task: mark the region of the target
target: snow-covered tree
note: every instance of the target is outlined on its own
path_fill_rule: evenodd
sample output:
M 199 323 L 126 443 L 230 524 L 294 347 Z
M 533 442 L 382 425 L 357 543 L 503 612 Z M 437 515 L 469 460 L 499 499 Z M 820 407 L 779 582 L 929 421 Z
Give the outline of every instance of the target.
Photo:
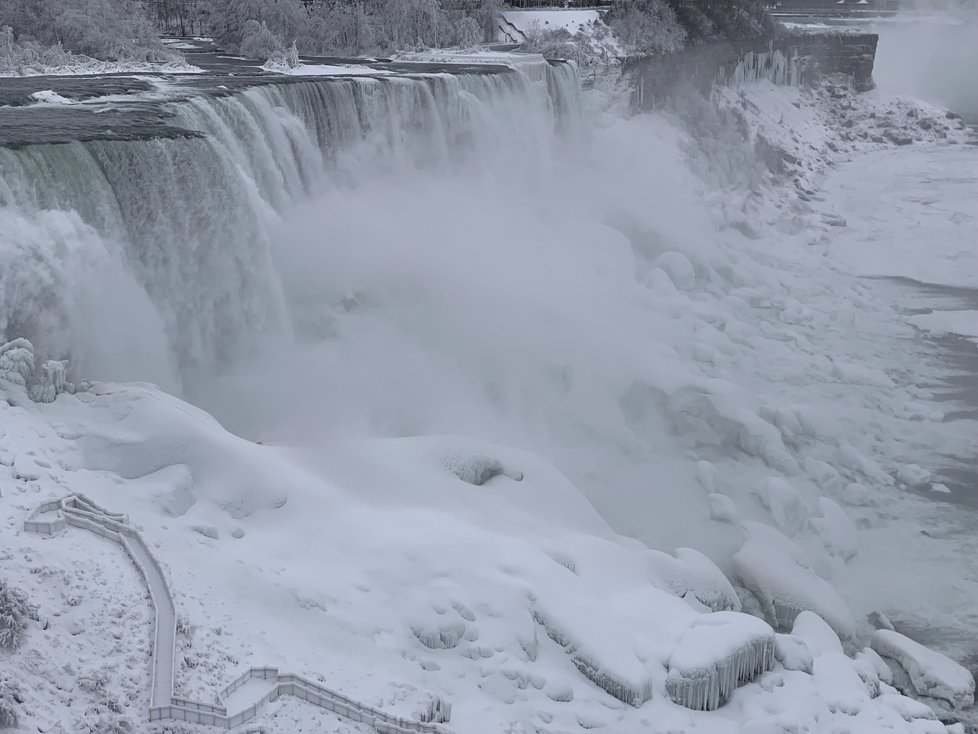
M 10 673 L 0 673 L 0 729 L 15 729 L 18 725 L 17 709 L 22 700 L 19 686 Z
M 152 24 L 143 13 L 140 5 L 132 0 L 3 0 L 0 4 L 0 28 L 9 27 L 14 41 L 20 46 L 35 44 L 37 48 L 57 47 L 96 58 L 114 60 L 169 60 L 173 56 L 164 49 Z
M 608 16 L 609 23 L 630 53 L 655 54 L 677 51 L 683 47 L 687 34 L 672 7 L 664 0 L 615 0 Z
M 373 0 L 373 16 L 375 20 L 376 37 L 382 49 L 387 51 L 426 47 L 436 47 L 446 45 L 450 42 L 452 31 L 447 15 L 437 0 Z
M 37 620 L 37 608 L 30 603 L 26 595 L 21 591 L 12 587 L 5 580 L 0 580 L 0 649 L 15 650 L 22 642 L 28 620 Z

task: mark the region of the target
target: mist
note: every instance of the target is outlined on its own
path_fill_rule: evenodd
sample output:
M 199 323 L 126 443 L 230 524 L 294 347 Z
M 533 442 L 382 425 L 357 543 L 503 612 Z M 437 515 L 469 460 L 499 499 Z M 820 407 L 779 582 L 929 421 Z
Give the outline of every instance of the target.
M 975 78 L 975 71 L 978 67 L 978 10 L 971 3 L 957 3 L 944 6 L 939 13 L 926 13 L 921 17 L 899 22 L 881 22 L 873 29 L 880 37 L 874 74 L 879 90 L 885 94 L 910 96 L 952 109 L 971 121 L 978 121 L 978 82 Z

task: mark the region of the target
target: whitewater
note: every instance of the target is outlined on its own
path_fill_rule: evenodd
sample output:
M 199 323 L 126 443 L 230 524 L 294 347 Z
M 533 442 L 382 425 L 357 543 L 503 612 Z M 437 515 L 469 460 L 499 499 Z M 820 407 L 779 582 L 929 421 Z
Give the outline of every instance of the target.
M 151 690 L 152 607 L 122 549 L 77 528 L 44 538 L 22 527 L 42 502 L 77 493 L 126 518 L 158 563 L 176 609 L 172 695 L 206 704 L 248 668 L 273 665 L 395 717 L 418 720 L 447 700 L 456 732 L 676 731 L 733 732 L 963 732 L 893 686 L 922 697 L 948 721 L 966 720 L 969 672 L 874 630 L 869 614 L 969 667 L 974 661 L 973 481 L 966 478 L 976 435 L 967 395 L 941 399 L 956 370 L 928 334 L 976 336 L 952 298 L 878 275 L 971 289 L 977 149 L 945 110 L 882 92 L 847 98 L 851 128 L 841 124 L 832 94 L 747 80 L 718 94 L 709 110 L 744 110 L 744 126 L 705 110 L 696 131 L 670 114 L 624 115 L 601 94 L 581 92 L 573 65 L 512 58 L 509 66 L 436 73 L 291 78 L 219 94 L 172 94 L 166 125 L 199 135 L 0 148 L 0 342 L 27 336 L 36 361 L 68 360 L 34 387 L 24 346 L 0 353 L 0 501 L 2 574 L 40 607 L 20 651 L 0 656 L 0 685 L 17 679 L 19 724 L 81 731 L 144 730 Z M 255 721 L 274 730 L 370 731 L 370 727 L 285 697 L 264 709 Z M 753 141 L 761 133 L 798 161 L 785 183 L 757 158 Z M 880 119 L 895 120 L 919 138 L 909 150 L 887 144 Z M 892 661 L 902 661 L 911 681 L 894 678 Z

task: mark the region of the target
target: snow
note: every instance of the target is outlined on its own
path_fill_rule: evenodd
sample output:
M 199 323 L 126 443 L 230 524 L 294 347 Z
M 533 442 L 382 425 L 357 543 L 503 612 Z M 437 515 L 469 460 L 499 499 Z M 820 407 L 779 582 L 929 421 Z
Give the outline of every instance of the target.
M 915 691 L 920 695 L 943 699 L 947 701 L 957 708 L 974 705 L 975 682 L 972 673 L 959 664 L 943 655 L 927 648 L 897 632 L 889 630 L 877 630 L 872 637 L 872 647 L 875 652 L 898 663 L 908 674 Z
M 116 74 L 148 74 L 179 75 L 204 73 L 203 69 L 184 62 L 155 63 L 151 62 L 120 62 L 104 61 L 79 57 L 78 62 L 60 66 L 28 66 L 0 71 L 0 77 L 57 76 L 70 76 Z
M 775 654 L 775 635 L 769 626 L 757 618 L 735 612 L 719 612 L 701 617 L 683 634 L 668 663 L 669 673 L 666 686 L 670 698 L 684 706 L 696 710 L 713 710 L 725 703 L 739 683 L 749 681 L 773 667 Z
M 308 76 L 312 77 L 323 76 L 372 76 L 389 74 L 387 70 L 375 68 L 359 64 L 330 65 L 322 64 L 312 64 L 302 63 L 294 68 L 269 62 L 263 68 L 267 71 L 292 76 Z
M 766 619 L 778 629 L 789 629 L 800 614 L 809 611 L 820 615 L 839 636 L 848 639 L 855 635 L 853 616 L 844 600 L 834 588 L 814 571 L 809 560 L 797 545 L 773 528 L 751 521 L 743 524 L 748 534 L 746 542 L 734 555 L 732 559 L 736 573 L 741 581 L 761 602 Z
M 803 641 L 814 657 L 818 657 L 827 652 L 843 652 L 843 647 L 838 635 L 821 617 L 811 611 L 803 611 L 796 618 L 792 626 L 791 635 Z
M 572 35 L 587 31 L 594 23 L 602 21 L 604 11 L 597 9 L 530 9 L 524 10 L 512 9 L 503 11 L 501 15 L 503 20 L 500 27 L 501 41 L 522 42 L 527 34 L 536 31 L 551 31 L 564 30 Z
M 839 557 L 846 561 L 850 560 L 858 553 L 858 540 L 856 528 L 843 509 L 834 501 L 827 497 L 820 497 L 818 502 L 821 516 L 811 518 L 811 522 L 817 532 L 821 535 L 826 549 L 831 555 Z
M 907 320 L 912 324 L 922 330 L 937 336 L 949 334 L 978 338 L 978 311 L 970 310 L 955 310 L 953 311 L 939 311 L 912 316 Z
M 77 491 L 130 518 L 161 565 L 177 607 L 177 694 L 206 701 L 253 666 L 275 666 L 396 716 L 415 719 L 439 700 L 452 703 L 451 730 L 473 734 L 603 727 L 606 731 L 943 731 L 933 713 L 888 689 L 882 663 L 863 649 L 870 631 L 853 616 L 882 607 L 968 627 L 970 572 L 942 575 L 964 533 L 930 537 L 947 518 L 895 484 L 950 432 L 922 389 L 910 329 L 875 282 L 853 279 L 840 245 L 861 217 L 820 189 L 830 163 L 849 155 L 868 164 L 892 155 L 869 115 L 897 116 L 929 146 L 939 134 L 909 121 L 915 105 L 755 85 L 724 93 L 753 129 L 794 156 L 783 187 L 758 173 L 753 191 L 738 188 L 737 149 L 697 158 L 695 142 L 663 118 L 611 119 L 598 113 L 571 156 L 556 142 L 533 63 L 520 75 L 461 81 L 448 75 L 381 86 L 353 77 L 321 86 L 349 90 L 368 126 L 340 116 L 323 125 L 338 148 L 324 168 L 309 112 L 283 86 L 175 108 L 179 119 L 209 131 L 207 142 L 146 145 L 161 155 L 151 191 L 165 225 L 140 230 L 168 256 L 141 258 L 123 225 L 107 236 L 72 213 L 43 208 L 0 212 L 4 325 L 27 323 L 56 283 L 47 347 L 0 347 L 0 522 L 4 528 L 4 570 L 53 620 L 52 634 L 38 625 L 12 660 L 32 694 L 20 717 L 31 727 L 76 721 L 94 704 L 106 716 L 141 722 L 148 706 L 150 605 L 118 546 L 73 529 L 44 538 L 18 530 L 39 503 Z M 73 260 L 61 271 L 53 254 L 67 240 L 101 264 L 125 249 L 130 289 L 90 316 Z M 137 165 L 98 165 L 85 149 L 84 191 L 131 217 L 146 190 Z M 205 410 L 146 384 L 100 383 L 58 393 L 58 367 L 41 379 L 32 366 L 70 353 L 66 379 L 98 378 L 109 366 L 136 380 L 156 369 Z M 264 709 L 255 725 L 292 732 L 349 726 L 297 701 L 281 700 Z M 76 659 L 98 660 L 110 670 L 108 701 L 83 692 Z M 50 182 L 3 150 L 4 185 L 19 193 Z M 126 610 L 119 638 L 96 615 Z M 845 102 L 862 140 L 832 115 Z M 170 169 L 193 191 L 168 189 Z M 238 259 L 202 257 L 232 245 Z M 80 612 L 60 597 L 81 590 Z M 138 329 L 108 318 L 132 313 Z

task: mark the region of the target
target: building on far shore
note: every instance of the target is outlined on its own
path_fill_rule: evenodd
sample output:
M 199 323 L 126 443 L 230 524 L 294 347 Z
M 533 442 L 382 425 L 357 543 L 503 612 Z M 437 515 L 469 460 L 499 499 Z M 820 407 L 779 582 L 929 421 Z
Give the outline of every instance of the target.
M 804 13 L 827 14 L 842 14 L 868 12 L 894 12 L 900 9 L 901 0 L 768 0 L 767 7 L 774 12 Z

